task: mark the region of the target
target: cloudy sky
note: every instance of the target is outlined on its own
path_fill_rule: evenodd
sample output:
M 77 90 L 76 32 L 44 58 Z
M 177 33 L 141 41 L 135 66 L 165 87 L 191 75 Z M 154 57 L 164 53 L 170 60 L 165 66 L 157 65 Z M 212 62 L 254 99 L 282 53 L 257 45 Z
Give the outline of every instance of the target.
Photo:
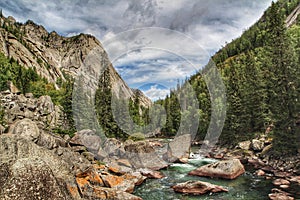
M 271 4 L 271 0 L 51 0 L 0 0 L 0 7 L 6 16 L 11 15 L 21 22 L 25 22 L 30 19 L 43 26 L 49 31 L 55 31 L 64 36 L 72 36 L 82 32 L 92 34 L 100 40 L 107 51 L 115 67 L 130 87 L 142 89 L 150 98 L 155 99 L 165 96 L 169 88 L 174 87 L 178 80 L 182 80 L 199 70 L 216 51 L 227 42 L 237 37 L 260 18 L 266 8 Z

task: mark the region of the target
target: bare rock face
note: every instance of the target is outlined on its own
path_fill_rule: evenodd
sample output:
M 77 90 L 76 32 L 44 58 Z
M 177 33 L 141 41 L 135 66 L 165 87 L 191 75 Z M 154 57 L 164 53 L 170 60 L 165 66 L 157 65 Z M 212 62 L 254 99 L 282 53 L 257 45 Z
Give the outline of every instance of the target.
M 234 159 L 230 160 L 227 160 L 221 161 L 203 166 L 197 169 L 190 172 L 189 175 L 203 176 L 208 177 L 212 177 L 228 179 L 234 179 L 236 178 L 245 172 L 244 166 L 243 166 L 239 160 L 240 159 Z
M 37 145 L 32 142 L 17 135 L 0 135 L 0 161 L 1 159 L 0 181 L 2 186 L 0 190 L 0 199 L 8 199 L 12 200 L 27 199 L 36 199 L 40 197 L 44 199 L 71 199 L 71 198 L 65 185 L 75 185 L 74 179 L 70 171 L 71 165 L 58 157 L 52 152 Z
M 206 182 L 198 181 L 189 181 L 187 182 L 178 184 L 174 186 L 172 186 L 172 189 L 176 192 L 178 192 L 186 194 L 200 195 L 208 193 L 227 192 L 229 191 L 221 186 L 214 185 Z
M 5 183 L 1 183 L 4 187 L 1 188 L 0 199 L 18 200 L 37 199 L 37 198 L 44 199 L 49 199 L 62 200 L 66 199 L 71 198 L 63 184 L 54 176 L 53 172 L 49 166 L 41 159 L 37 157 L 33 157 L 29 158 L 25 158 L 19 159 L 9 168 L 10 175 Z

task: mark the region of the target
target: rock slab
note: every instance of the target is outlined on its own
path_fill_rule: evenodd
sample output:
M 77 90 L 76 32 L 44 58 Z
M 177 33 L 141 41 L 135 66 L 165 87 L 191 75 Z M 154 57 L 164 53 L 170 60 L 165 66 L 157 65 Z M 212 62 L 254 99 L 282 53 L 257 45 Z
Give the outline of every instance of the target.
M 178 184 L 174 186 L 172 186 L 172 189 L 176 192 L 184 193 L 185 194 L 200 195 L 208 193 L 227 192 L 229 191 L 221 186 L 211 184 L 206 182 L 198 181 L 189 181 L 187 182 Z
M 189 175 L 202 176 L 207 177 L 211 177 L 227 179 L 234 179 L 241 175 L 245 172 L 244 166 L 241 163 L 239 159 L 234 159 L 230 160 L 227 160 L 221 161 L 214 163 L 202 166 L 199 168 L 190 172 Z

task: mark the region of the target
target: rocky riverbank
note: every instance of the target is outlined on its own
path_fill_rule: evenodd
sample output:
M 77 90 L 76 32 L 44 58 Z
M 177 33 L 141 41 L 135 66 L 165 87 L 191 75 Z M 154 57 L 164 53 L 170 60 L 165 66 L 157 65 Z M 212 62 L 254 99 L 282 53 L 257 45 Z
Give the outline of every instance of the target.
M 151 157 L 154 152 L 153 144 L 149 142 L 137 142 L 129 141 L 123 143 L 115 139 L 108 139 L 105 143 L 93 130 L 82 130 L 77 132 L 72 139 L 67 135 L 62 136 L 54 133 L 52 130 L 63 125 L 63 114 L 58 106 L 54 105 L 50 97 L 46 96 L 42 96 L 39 98 L 34 98 L 32 94 L 25 95 L 6 91 L 0 94 L 1 100 L 1 104 L 5 112 L 4 119 L 6 123 L 1 125 L 0 142 L 0 190 L 0 199 L 6 200 L 38 199 L 51 199 L 55 200 L 66 199 L 128 199 L 133 200 L 141 198 L 131 194 L 134 190 L 135 186 L 142 184 L 146 178 L 160 178 L 164 176 L 161 173 L 153 170 L 162 168 L 168 166 L 165 162 L 156 156 Z
M 255 174 L 263 177 L 266 179 L 272 180 L 274 187 L 270 192 L 269 197 L 271 199 L 286 199 L 291 200 L 300 197 L 300 154 L 292 157 L 282 157 L 278 159 L 273 158 L 271 150 L 272 146 L 272 139 L 267 137 L 265 134 L 259 137 L 250 141 L 240 142 L 235 148 L 231 149 L 216 147 L 205 157 L 220 159 L 230 159 L 235 158 L 240 159 L 243 164 L 248 164 L 254 167 L 256 170 Z

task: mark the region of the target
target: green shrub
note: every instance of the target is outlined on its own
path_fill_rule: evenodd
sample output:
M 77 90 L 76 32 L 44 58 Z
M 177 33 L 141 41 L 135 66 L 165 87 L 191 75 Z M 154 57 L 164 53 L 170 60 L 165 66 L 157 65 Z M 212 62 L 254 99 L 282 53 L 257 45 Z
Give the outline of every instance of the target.
M 63 136 L 64 135 L 68 135 L 72 138 L 75 134 L 75 130 L 71 128 L 72 129 L 65 130 L 67 129 L 57 128 L 56 128 L 52 130 L 54 134 L 55 133 Z
M 134 141 L 138 141 L 145 140 L 145 135 L 142 133 L 139 132 L 135 133 L 129 136 L 128 139 L 130 139 Z

